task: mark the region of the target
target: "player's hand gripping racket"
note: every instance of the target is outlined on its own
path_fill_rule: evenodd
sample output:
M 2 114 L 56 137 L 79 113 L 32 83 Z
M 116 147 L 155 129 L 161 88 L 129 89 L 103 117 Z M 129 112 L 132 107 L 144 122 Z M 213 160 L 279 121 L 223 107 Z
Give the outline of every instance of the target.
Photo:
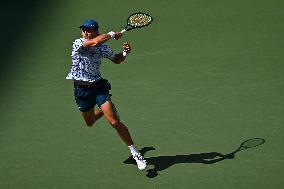
M 153 21 L 153 17 L 148 14 L 139 12 L 140 13 L 134 13 L 130 15 L 127 19 L 127 23 L 125 27 L 121 32 L 122 33 L 126 32 L 127 31 L 135 29 L 144 27 L 149 25 Z

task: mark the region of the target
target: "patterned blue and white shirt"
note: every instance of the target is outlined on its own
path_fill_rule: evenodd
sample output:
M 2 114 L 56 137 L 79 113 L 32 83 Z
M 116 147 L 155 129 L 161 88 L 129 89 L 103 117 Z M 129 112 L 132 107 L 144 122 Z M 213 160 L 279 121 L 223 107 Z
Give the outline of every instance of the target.
M 83 47 L 83 44 L 86 39 L 82 38 L 78 39 L 76 39 L 73 43 L 72 54 L 71 52 L 72 61 L 72 65 L 70 73 L 67 75 L 66 79 L 71 79 L 85 81 L 90 82 L 94 82 L 102 78 L 99 70 L 102 58 L 106 58 L 110 59 L 110 60 L 114 58 L 114 54 L 111 48 L 105 43 L 103 43 L 98 46 L 94 46 L 86 48 Z

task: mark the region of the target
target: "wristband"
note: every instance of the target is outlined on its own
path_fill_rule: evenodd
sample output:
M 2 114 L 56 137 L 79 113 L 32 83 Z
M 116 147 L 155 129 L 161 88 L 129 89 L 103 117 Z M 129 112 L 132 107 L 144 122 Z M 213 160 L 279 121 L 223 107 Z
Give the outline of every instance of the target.
M 111 31 L 107 33 L 112 39 L 114 38 L 116 33 L 112 31 Z

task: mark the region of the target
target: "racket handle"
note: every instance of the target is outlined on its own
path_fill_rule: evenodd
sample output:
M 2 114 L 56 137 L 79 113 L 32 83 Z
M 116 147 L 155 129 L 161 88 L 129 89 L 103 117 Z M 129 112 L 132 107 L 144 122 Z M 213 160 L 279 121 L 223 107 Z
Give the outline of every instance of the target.
M 120 31 L 122 32 L 120 33 L 125 33 L 127 31 L 124 29 Z

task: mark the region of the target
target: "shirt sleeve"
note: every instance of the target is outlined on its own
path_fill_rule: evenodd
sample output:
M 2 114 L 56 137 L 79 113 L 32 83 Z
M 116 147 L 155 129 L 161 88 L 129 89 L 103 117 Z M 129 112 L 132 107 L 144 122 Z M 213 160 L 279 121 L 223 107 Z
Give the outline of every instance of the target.
M 81 39 L 77 39 L 73 42 L 72 51 L 72 55 L 82 52 L 83 48 L 83 40 Z

